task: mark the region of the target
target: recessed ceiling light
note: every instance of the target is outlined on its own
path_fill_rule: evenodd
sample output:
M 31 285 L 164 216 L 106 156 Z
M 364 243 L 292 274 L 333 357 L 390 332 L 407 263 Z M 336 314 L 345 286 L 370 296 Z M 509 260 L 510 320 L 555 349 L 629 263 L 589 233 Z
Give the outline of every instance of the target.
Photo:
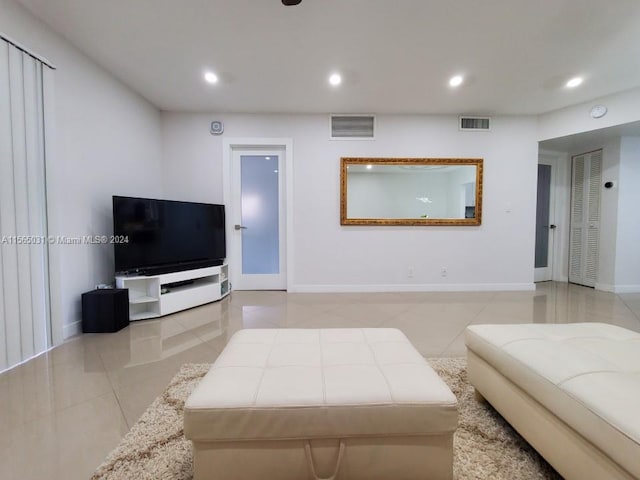
M 464 78 L 460 75 L 458 75 L 451 77 L 451 79 L 449 81 L 449 85 L 452 87 L 456 87 L 460 86 L 463 82 Z
M 342 83 L 342 79 L 341 75 L 337 73 L 334 73 L 330 75 L 329 79 L 329 83 L 333 86 L 337 86 L 341 84 Z
M 583 83 L 583 78 L 581 77 L 575 77 L 566 82 L 566 87 L 570 88 L 574 88 L 578 86 Z
M 372 169 L 372 165 L 370 164 L 365 167 L 369 170 Z
M 218 82 L 218 78 L 216 74 L 212 72 L 206 72 L 204 76 L 205 80 L 209 83 L 214 84 Z

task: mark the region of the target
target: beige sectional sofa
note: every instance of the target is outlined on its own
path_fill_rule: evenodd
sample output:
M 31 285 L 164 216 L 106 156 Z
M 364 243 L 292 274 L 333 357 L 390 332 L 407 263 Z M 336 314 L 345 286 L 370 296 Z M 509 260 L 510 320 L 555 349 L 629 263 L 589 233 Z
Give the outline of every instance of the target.
M 612 325 L 597 323 L 571 324 L 475 325 L 466 329 L 469 379 L 479 393 L 495 407 L 508 422 L 565 478 L 584 480 L 640 479 L 640 334 Z

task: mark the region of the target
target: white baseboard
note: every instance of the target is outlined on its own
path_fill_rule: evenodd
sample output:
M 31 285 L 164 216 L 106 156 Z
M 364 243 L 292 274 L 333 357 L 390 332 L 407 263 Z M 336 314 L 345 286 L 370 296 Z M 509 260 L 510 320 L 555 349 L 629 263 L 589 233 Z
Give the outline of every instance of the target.
M 640 285 L 614 285 L 608 284 L 596 283 L 595 289 L 618 294 L 621 293 L 640 293 Z
M 3 370 L 0 370 L 0 374 L 2 374 L 19 366 L 20 365 L 24 364 L 35 358 L 39 357 L 39 356 L 44 354 L 51 350 L 54 347 L 48 347 L 47 349 L 32 356 L 22 361 L 7 368 Z
M 640 293 L 640 285 L 617 285 L 615 286 L 614 287 L 614 293 L 618 294 L 619 293 Z
M 66 341 L 66 339 L 71 337 L 82 333 L 82 321 L 77 321 L 63 326 L 63 337 Z
M 482 284 L 404 284 L 382 285 L 377 284 L 373 285 L 330 285 L 300 284 L 291 286 L 288 291 L 292 293 L 374 293 L 397 292 L 460 292 L 493 291 L 534 291 L 536 288 L 534 283 L 522 283 L 488 284 L 484 283 Z

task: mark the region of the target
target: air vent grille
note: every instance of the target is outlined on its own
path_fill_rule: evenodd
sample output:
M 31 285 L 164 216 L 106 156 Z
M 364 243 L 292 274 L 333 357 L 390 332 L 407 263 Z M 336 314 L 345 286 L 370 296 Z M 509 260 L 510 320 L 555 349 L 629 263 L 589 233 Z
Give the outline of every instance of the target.
M 331 115 L 331 139 L 373 139 L 375 134 L 375 117 L 372 115 Z
M 490 129 L 491 117 L 461 116 L 459 118 L 459 129 L 467 131 L 489 131 Z

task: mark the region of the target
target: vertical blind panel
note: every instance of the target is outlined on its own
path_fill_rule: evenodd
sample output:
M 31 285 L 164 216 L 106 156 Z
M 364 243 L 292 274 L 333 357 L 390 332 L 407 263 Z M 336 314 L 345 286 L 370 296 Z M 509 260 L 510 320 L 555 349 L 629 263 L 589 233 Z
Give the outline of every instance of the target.
M 38 95 L 38 81 L 39 71 L 36 59 L 24 55 L 23 60 L 23 81 L 24 103 L 25 133 L 25 157 L 26 207 L 27 215 L 25 228 L 29 236 L 34 237 L 40 235 L 43 231 L 38 227 L 39 207 L 39 184 L 37 170 L 40 163 L 39 144 L 39 125 L 38 110 L 36 102 Z M 31 244 L 23 246 L 26 261 L 24 265 L 26 289 L 30 295 L 27 302 L 29 314 L 26 316 L 21 306 L 22 325 L 23 356 L 32 356 L 37 350 L 35 339 L 36 332 L 40 323 L 39 313 L 40 305 L 37 301 L 39 292 L 34 287 L 43 273 L 38 264 L 38 258 L 37 251 L 42 249 L 42 244 Z
M 3 41 L 0 42 L 0 151 L 2 155 L 0 167 L 0 235 L 6 240 L 0 245 L 1 257 L 0 305 L 3 313 L 0 331 L 0 369 L 11 367 L 45 350 L 48 345 L 47 336 L 48 308 L 46 246 L 44 242 L 33 243 L 33 238 L 40 238 L 46 235 L 44 164 L 44 136 L 42 63 Z
M 29 121 L 25 107 L 25 74 L 24 53 L 12 47 L 10 54 L 11 121 L 12 125 L 14 199 L 16 224 L 16 235 L 26 239 L 29 235 L 29 211 L 28 206 L 29 186 L 27 180 L 27 155 L 26 122 Z M 18 328 L 21 349 L 20 356 L 21 360 L 33 356 L 33 331 L 31 305 L 30 265 L 29 250 L 27 246 L 19 243 L 16 247 L 18 266 L 17 272 L 18 286 L 18 309 L 20 313 L 20 320 Z
M 42 153 L 41 166 L 42 170 L 41 191 L 42 227 L 44 234 L 48 234 L 47 226 L 49 221 L 47 209 L 48 190 L 46 181 L 47 175 L 47 163 L 51 161 L 53 148 L 55 122 L 54 118 L 55 86 L 54 70 L 44 64 L 40 64 L 41 74 L 41 86 L 40 93 L 42 101 L 39 105 L 41 122 L 43 134 L 41 147 Z M 43 307 L 45 311 L 45 328 L 43 333 L 46 338 L 46 347 L 63 342 L 62 329 L 57 329 L 55 339 L 52 327 L 53 318 L 51 313 L 53 310 L 51 284 L 49 280 L 50 276 L 50 257 L 48 245 L 44 245 L 42 250 L 43 260 L 43 271 L 45 271 L 42 280 L 44 286 L 43 293 L 45 300 Z M 56 310 L 60 311 L 60 295 L 56 295 Z
M 6 147 L 7 155 L 2 157 L 1 162 L 0 178 L 2 182 L 0 190 L 0 231 L 3 237 L 11 238 L 17 235 L 14 187 L 13 117 L 12 112 L 15 101 L 12 97 L 12 70 L 15 70 L 15 48 L 8 46 L 7 51 L 6 62 L 3 66 L 3 77 L 7 77 L 2 96 L 8 99 L 6 112 L 8 117 L 3 124 L 3 142 L 7 143 Z M 13 243 L 2 243 L 4 312 L 5 326 L 5 342 L 8 367 L 22 361 L 21 351 L 20 328 L 19 291 L 17 274 L 18 270 L 18 262 L 17 245 Z
M 46 203 L 45 194 L 44 147 L 43 82 L 43 65 L 34 59 L 30 58 L 35 70 L 33 78 L 33 88 L 28 90 L 32 93 L 27 96 L 25 104 L 28 111 L 32 112 L 34 121 L 27 124 L 27 142 L 33 146 L 28 156 L 28 184 L 37 188 L 31 188 L 29 198 L 29 230 L 35 235 L 43 235 L 47 232 L 45 207 Z M 48 284 L 47 280 L 48 274 L 46 251 L 47 246 L 43 244 L 33 244 L 29 246 L 30 254 L 33 327 L 33 343 L 36 354 L 43 351 L 48 347 L 47 325 L 48 321 L 48 304 L 47 300 Z
M 8 63 L 9 59 L 9 46 L 5 41 L 0 41 L 0 237 L 6 234 L 2 223 L 9 210 L 3 206 L 10 204 L 7 198 L 7 184 L 11 182 L 11 178 L 8 174 L 11 156 L 11 141 Z M 0 370 L 7 369 L 8 363 L 6 344 L 6 325 L 7 311 L 4 300 L 6 293 L 4 277 L 4 254 L 10 250 L 0 243 Z

